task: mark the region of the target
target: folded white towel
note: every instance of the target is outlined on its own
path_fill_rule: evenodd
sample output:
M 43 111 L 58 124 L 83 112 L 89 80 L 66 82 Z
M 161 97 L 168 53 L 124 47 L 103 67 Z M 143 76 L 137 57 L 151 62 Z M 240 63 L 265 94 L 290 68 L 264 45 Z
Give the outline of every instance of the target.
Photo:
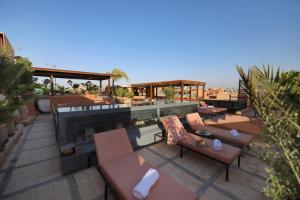
M 137 198 L 141 200 L 146 198 L 147 197 L 152 186 L 155 184 L 159 177 L 159 175 L 158 171 L 152 168 L 150 168 L 145 174 L 135 187 L 133 189 L 133 195 Z
M 236 138 L 240 136 L 239 132 L 235 129 L 232 129 L 230 132 L 233 137 L 237 137 Z
M 216 139 L 214 139 L 213 142 L 213 146 L 212 146 L 214 150 L 221 151 L 222 149 L 222 144 L 220 140 Z
M 206 107 L 210 108 L 214 108 L 214 106 L 210 105 Z

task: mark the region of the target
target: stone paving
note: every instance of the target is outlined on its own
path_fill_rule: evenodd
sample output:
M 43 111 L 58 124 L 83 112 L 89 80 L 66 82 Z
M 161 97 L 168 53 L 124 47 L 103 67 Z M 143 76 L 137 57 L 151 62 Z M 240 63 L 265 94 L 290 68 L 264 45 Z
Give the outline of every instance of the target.
M 63 176 L 61 170 L 58 147 L 55 138 L 53 121 L 50 115 L 38 115 L 32 125 L 25 128 L 25 132 L 7 157 L 4 164 L 0 167 L 0 199 L 15 200 L 24 199 L 29 200 L 36 200 L 40 199 L 47 200 L 61 199 L 90 200 L 104 199 L 104 183 L 97 171 L 94 167 L 88 169 L 84 169 L 75 173 Z M 255 158 L 251 150 L 244 153 L 241 159 L 241 167 L 237 168 L 237 162 L 230 167 L 230 182 L 225 182 L 225 167 L 218 163 L 193 152 L 189 151 L 185 151 L 183 159 L 179 157 L 179 146 L 170 146 L 162 142 L 136 151 L 148 161 L 168 174 L 181 184 L 198 195 L 202 199 L 206 200 L 249 199 L 266 199 L 261 191 L 266 181 L 265 165 Z M 109 198 L 114 200 L 114 196 L 110 194 Z

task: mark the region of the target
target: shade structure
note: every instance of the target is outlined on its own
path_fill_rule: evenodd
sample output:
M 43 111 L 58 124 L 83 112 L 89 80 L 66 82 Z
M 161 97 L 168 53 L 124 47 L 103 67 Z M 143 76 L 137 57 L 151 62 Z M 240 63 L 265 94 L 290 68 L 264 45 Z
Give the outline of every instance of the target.
M 56 69 L 46 68 L 34 67 L 32 68 L 33 72 L 33 75 L 36 76 L 49 77 L 51 82 L 51 94 L 54 94 L 53 90 L 53 78 L 65 78 L 74 79 L 93 80 L 98 80 L 100 81 L 99 86 L 99 93 L 101 93 L 102 85 L 102 80 L 107 80 L 108 82 L 108 89 L 110 94 L 110 80 L 112 76 L 112 74 L 108 73 L 102 73 L 86 72 L 70 70 Z
M 180 100 L 183 101 L 184 99 L 183 95 L 185 86 L 189 86 L 189 99 L 191 102 L 192 98 L 192 86 L 196 86 L 197 88 L 197 94 L 196 96 L 198 100 L 199 96 L 198 92 L 199 86 L 203 87 L 202 91 L 202 95 L 201 97 L 203 100 L 204 96 L 204 91 L 206 83 L 206 82 L 197 81 L 191 80 L 171 80 L 169 81 L 151 82 L 132 84 L 131 87 L 134 90 L 142 89 L 146 89 L 147 97 L 149 97 L 151 100 L 154 96 L 157 97 L 157 89 L 160 87 L 176 87 L 180 86 Z

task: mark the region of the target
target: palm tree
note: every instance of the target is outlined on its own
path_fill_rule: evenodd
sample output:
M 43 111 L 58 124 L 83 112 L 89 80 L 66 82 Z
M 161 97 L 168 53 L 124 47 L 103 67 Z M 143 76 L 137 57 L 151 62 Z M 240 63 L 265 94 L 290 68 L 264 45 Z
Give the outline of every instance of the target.
M 67 83 L 72 87 L 73 87 L 73 83 L 72 80 L 68 80 Z
M 117 68 L 114 68 L 111 73 L 112 75 L 112 84 L 113 88 L 114 86 L 115 81 L 117 81 L 122 79 L 124 78 L 127 82 L 129 79 L 129 78 L 127 74 L 121 70 Z M 114 91 L 114 87 L 113 89 L 112 91 Z
M 114 68 L 111 73 L 112 75 L 112 79 L 113 81 L 117 81 L 124 78 L 127 82 L 129 79 L 128 75 L 124 72 L 117 68 Z
M 48 85 L 49 84 L 52 82 L 48 79 L 44 79 L 43 84 L 46 89 Z

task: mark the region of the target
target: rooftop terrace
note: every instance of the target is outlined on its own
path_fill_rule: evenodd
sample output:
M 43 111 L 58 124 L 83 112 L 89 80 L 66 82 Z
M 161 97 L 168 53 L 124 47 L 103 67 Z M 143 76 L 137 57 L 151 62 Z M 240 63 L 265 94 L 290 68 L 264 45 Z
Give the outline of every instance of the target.
M 93 200 L 98 199 L 104 199 L 104 182 L 94 167 L 82 170 L 72 174 L 66 175 L 62 175 L 59 153 L 55 137 L 54 126 L 52 116 L 44 114 L 36 117 L 33 123 L 25 128 L 23 134 L 18 142 L 8 155 L 1 169 L 0 178 L 0 199 L 33 199 L 89 199 Z M 226 182 L 224 178 L 225 170 L 224 166 L 191 151 L 186 151 L 184 157 L 180 159 L 179 152 L 179 147 L 175 145 L 168 145 L 163 142 L 161 142 L 136 151 L 152 164 L 168 174 L 181 184 L 196 194 L 202 199 L 225 199 L 266 199 L 261 191 L 265 183 L 266 177 L 263 163 L 256 159 L 254 155 L 253 148 L 244 152 L 241 158 L 241 168 L 237 167 L 236 161 L 230 169 L 230 181 Z M 110 199 L 115 199 L 115 197 L 109 193 Z

